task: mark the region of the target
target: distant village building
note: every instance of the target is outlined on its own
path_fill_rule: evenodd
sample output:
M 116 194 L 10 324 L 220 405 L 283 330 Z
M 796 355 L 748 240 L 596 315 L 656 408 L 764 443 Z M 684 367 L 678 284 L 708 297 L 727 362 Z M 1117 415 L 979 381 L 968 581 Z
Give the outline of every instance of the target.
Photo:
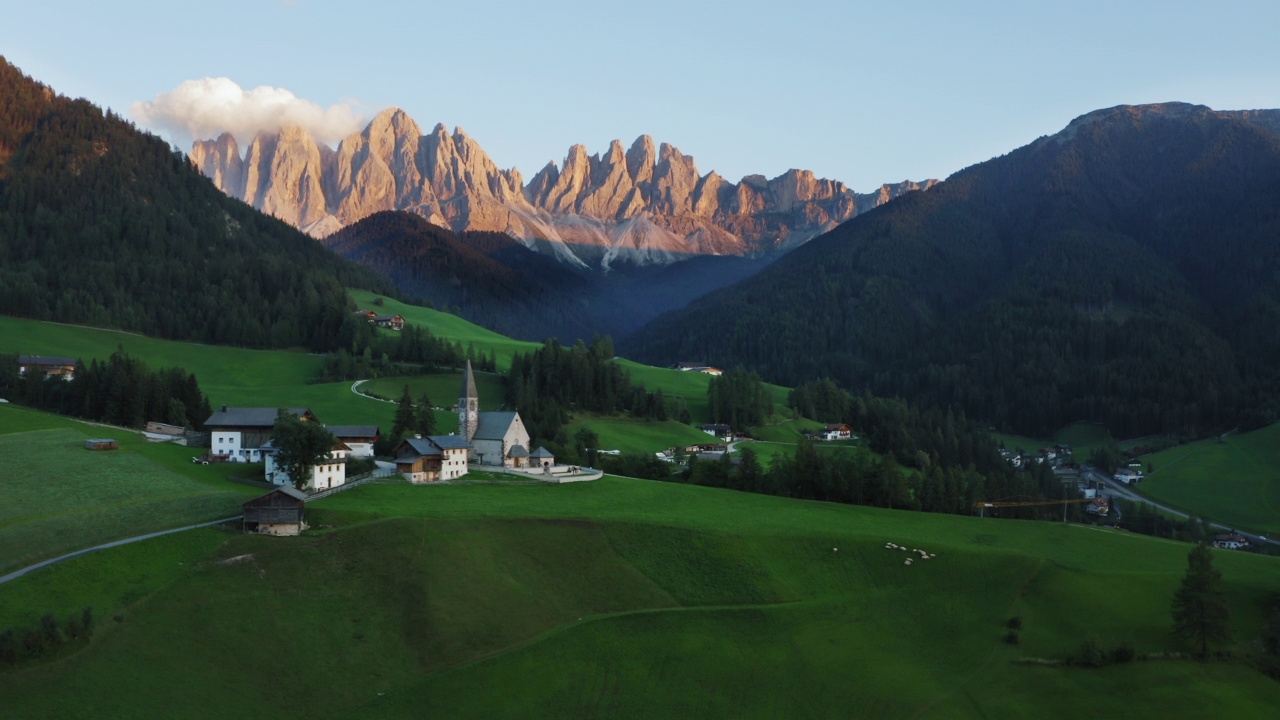
M 425 483 L 450 480 L 464 476 L 468 471 L 468 454 L 470 447 L 463 437 L 455 435 L 406 438 L 396 449 L 396 467 L 398 472 L 412 483 Z
M 1118 470 L 1114 473 L 1113 478 L 1118 482 L 1126 484 L 1135 483 L 1141 481 L 1143 474 L 1137 471 L 1126 467 Z
M 845 424 L 828 424 L 818 432 L 819 436 L 825 441 L 848 440 L 852 438 L 852 432 L 850 427 Z
M 297 535 L 307 527 L 304 521 L 304 508 L 307 494 L 289 485 L 286 485 L 275 489 L 265 495 L 246 502 L 243 506 L 243 526 L 246 531 L 264 534 L 286 536 Z
M 1216 536 L 1213 542 L 1214 547 L 1229 549 L 1241 549 L 1249 546 L 1249 541 L 1247 537 L 1241 534 L 1235 533 L 1225 533 Z
M 25 376 L 29 373 L 36 374 L 43 374 L 46 378 L 60 377 L 67 382 L 74 379 L 75 370 L 78 360 L 70 357 L 59 357 L 28 355 L 18 355 L 18 372 L 19 376 Z
M 392 315 L 376 315 L 373 322 L 379 327 L 388 328 L 395 331 L 399 331 L 403 330 L 405 320 L 401 315 L 396 314 Z
M 210 434 L 210 454 L 214 459 L 232 462 L 263 462 L 262 448 L 271 438 L 279 408 L 253 407 L 229 407 L 224 405 L 203 423 Z M 315 422 L 316 418 L 308 408 L 288 408 L 287 411 L 304 421 Z
M 719 423 L 713 424 L 706 424 L 698 426 L 698 429 L 708 434 L 718 438 L 731 439 L 733 435 L 731 427 L 727 424 Z
M 528 451 L 530 436 L 517 411 L 479 412 L 478 407 L 478 397 L 471 363 L 468 359 L 459 398 L 459 427 L 463 438 L 471 447 L 469 459 L 480 465 L 511 467 L 526 467 L 528 462 Z
M 700 362 L 679 362 L 673 367 L 676 369 L 689 372 L 699 372 L 715 376 L 722 376 L 722 370 Z
M 326 427 L 335 437 L 350 448 L 349 457 L 364 458 L 371 458 L 375 455 L 373 448 L 380 435 L 380 427 L 372 425 L 334 425 Z
M 87 449 L 96 451 L 109 450 L 114 450 L 118 449 L 118 444 L 117 440 L 110 438 L 100 438 L 96 439 L 89 439 L 85 440 L 84 447 Z

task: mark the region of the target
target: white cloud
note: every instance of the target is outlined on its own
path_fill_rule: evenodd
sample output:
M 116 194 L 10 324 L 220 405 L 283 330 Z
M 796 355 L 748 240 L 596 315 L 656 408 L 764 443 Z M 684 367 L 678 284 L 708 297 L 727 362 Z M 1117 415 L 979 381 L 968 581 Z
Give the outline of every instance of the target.
M 287 89 L 263 86 L 246 91 L 230 78 L 207 78 L 185 81 L 172 91 L 161 93 L 150 101 L 133 103 L 130 116 L 140 124 L 157 131 L 171 133 L 183 140 L 215 138 L 223 132 L 230 132 L 243 148 L 260 131 L 276 132 L 285 124 L 297 124 L 310 131 L 317 141 L 332 145 L 342 138 L 363 128 L 364 118 L 356 101 L 347 101 L 325 108 L 296 96 Z

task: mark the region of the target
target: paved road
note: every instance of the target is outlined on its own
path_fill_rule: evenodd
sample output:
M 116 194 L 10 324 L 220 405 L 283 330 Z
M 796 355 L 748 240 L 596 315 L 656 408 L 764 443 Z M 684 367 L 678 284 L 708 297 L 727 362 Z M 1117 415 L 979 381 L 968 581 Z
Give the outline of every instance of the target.
M 1183 518 L 1193 517 L 1189 513 L 1170 507 L 1137 492 L 1130 487 L 1117 481 L 1094 468 L 1086 466 L 1081 466 L 1081 478 L 1097 481 L 1105 481 L 1107 489 L 1106 493 L 1123 500 L 1145 503 L 1162 511 L 1175 516 Z M 1211 527 L 1235 532 L 1249 538 L 1250 543 L 1280 545 L 1280 542 L 1215 522 L 1208 522 Z
M 119 546 L 169 534 L 220 524 L 240 519 L 242 515 L 223 519 L 156 532 L 115 541 L 80 550 L 47 560 L 13 572 L 0 577 L 0 585 L 23 576 L 31 572 L 54 564 L 62 561 L 101 550 Z

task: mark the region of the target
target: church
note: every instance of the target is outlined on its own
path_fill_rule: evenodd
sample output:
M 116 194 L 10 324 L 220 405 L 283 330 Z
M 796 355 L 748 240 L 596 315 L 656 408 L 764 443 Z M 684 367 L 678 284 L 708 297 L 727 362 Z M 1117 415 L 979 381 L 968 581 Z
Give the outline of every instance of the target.
M 517 411 L 479 412 L 478 407 L 478 396 L 471 364 L 468 359 L 460 392 L 459 405 L 459 432 L 471 447 L 468 458 L 469 462 L 484 466 L 500 466 L 514 468 L 524 468 L 529 466 L 529 451 L 530 437 Z

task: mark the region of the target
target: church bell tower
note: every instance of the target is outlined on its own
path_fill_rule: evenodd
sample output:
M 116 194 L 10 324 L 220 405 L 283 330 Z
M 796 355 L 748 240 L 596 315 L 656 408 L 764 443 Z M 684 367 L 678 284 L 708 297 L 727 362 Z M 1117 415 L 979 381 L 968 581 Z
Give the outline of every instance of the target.
M 465 441 L 471 443 L 477 429 L 479 417 L 478 404 L 478 395 L 475 384 L 471 363 L 468 358 L 458 404 L 460 414 L 459 419 L 459 430 Z

